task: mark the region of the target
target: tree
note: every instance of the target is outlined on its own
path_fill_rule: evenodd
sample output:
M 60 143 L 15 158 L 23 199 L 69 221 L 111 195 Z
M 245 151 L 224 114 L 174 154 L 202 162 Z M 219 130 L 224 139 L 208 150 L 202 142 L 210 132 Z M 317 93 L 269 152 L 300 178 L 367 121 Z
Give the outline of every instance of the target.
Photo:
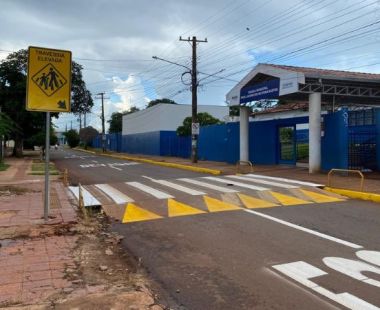
M 14 125 L 9 135 L 15 142 L 15 146 L 13 151 L 13 155 L 18 157 L 22 156 L 23 141 L 29 139 L 40 132 L 44 131 L 45 123 L 45 113 L 26 111 L 25 107 L 26 89 L 27 61 L 28 51 L 23 49 L 16 52 L 9 54 L 6 59 L 0 63 L 0 106 L 5 113 L 12 119 Z M 80 113 L 83 111 L 88 111 L 92 106 L 91 94 L 87 90 L 81 74 L 82 67 L 73 61 L 72 70 L 72 95 L 73 99 L 72 110 L 73 113 Z M 52 117 L 58 117 L 58 113 L 51 113 Z
M 206 112 L 202 112 L 197 114 L 198 123 L 202 126 L 217 124 L 221 124 L 222 122 L 218 119 L 213 117 L 213 116 Z M 191 130 L 192 118 L 191 116 L 184 118 L 183 124 L 177 128 L 177 135 L 182 136 L 187 136 L 191 135 Z
M 83 81 L 82 72 L 83 67 L 77 63 L 73 62 L 72 65 L 72 95 L 71 110 L 74 114 L 79 115 L 90 112 L 94 104 L 91 94 L 89 90 L 87 90 L 85 82 Z
M 109 128 L 108 132 L 111 133 L 117 133 L 122 131 L 122 119 L 123 113 L 121 112 L 115 112 L 111 114 L 111 116 L 110 120 L 106 121 L 109 123 Z
M 1 112 L 0 113 L 0 140 L 2 136 L 5 136 L 11 133 L 14 128 L 15 125 L 11 118 L 5 113 Z
M 73 129 L 70 130 L 64 133 L 65 136 L 67 140 L 68 145 L 72 148 L 78 146 L 80 139 L 79 140 L 79 135 L 77 131 Z
M 118 133 L 122 131 L 122 116 L 125 115 L 133 113 L 139 111 L 140 109 L 135 106 L 132 106 L 128 111 L 122 112 L 116 112 L 112 113 L 111 118 L 111 119 L 107 121 L 109 124 L 109 128 L 108 132 L 111 133 Z
M 91 126 L 89 126 L 85 128 L 80 129 L 79 135 L 80 141 L 82 141 L 85 145 L 86 150 L 87 148 L 87 147 L 92 145 L 92 143 L 93 139 L 97 137 L 99 133 L 96 129 Z
M 153 100 L 148 103 L 147 108 L 149 108 L 153 106 L 161 103 L 170 104 L 177 104 L 176 102 L 170 99 L 166 98 L 161 98 L 163 99 L 159 99 Z

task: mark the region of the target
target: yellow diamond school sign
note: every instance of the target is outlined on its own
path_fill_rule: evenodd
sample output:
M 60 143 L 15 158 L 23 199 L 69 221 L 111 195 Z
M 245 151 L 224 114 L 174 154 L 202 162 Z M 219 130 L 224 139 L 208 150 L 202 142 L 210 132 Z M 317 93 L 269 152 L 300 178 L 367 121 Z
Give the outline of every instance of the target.
M 71 76 L 71 52 L 67 51 L 35 47 L 29 47 L 28 60 L 27 90 L 26 109 L 30 111 L 55 112 L 70 112 Z

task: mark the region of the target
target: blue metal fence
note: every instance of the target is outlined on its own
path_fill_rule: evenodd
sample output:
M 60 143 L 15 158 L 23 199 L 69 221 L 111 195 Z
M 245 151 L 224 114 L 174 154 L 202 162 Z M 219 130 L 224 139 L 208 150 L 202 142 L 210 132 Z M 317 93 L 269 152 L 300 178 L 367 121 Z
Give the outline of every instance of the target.
M 358 161 L 371 163 L 371 168 L 375 167 L 380 168 L 380 147 L 379 143 L 380 137 L 380 110 L 376 111 L 375 116 L 377 123 L 371 126 L 348 126 L 346 109 L 325 115 L 324 116 L 322 143 L 322 169 L 327 170 L 334 168 L 348 168 L 353 159 L 353 152 L 350 156 L 350 145 L 361 152 L 354 154 L 360 157 Z M 119 133 L 106 135 L 106 146 L 109 150 L 128 153 L 189 158 L 191 154 L 191 137 L 178 137 L 175 131 L 161 131 L 155 132 L 127 135 L 123 136 Z M 308 123 L 308 117 L 296 117 L 298 118 L 251 122 L 249 126 L 249 146 L 250 160 L 255 164 L 276 164 L 280 163 L 279 148 L 279 128 L 282 127 Z M 225 124 L 205 126 L 200 128 L 198 155 L 199 159 L 235 163 L 239 158 L 239 123 L 229 123 Z M 308 128 L 295 131 L 295 137 L 297 145 L 297 157 L 294 162 L 301 160 L 307 161 L 308 153 Z M 93 140 L 93 147 L 102 148 L 100 135 Z M 370 161 L 365 158 L 368 154 L 368 149 L 361 147 L 365 144 L 369 145 L 372 156 Z M 356 142 L 349 139 L 354 136 L 358 138 Z M 303 154 L 304 158 L 300 158 L 301 147 Z M 361 146 L 359 150 L 357 145 Z

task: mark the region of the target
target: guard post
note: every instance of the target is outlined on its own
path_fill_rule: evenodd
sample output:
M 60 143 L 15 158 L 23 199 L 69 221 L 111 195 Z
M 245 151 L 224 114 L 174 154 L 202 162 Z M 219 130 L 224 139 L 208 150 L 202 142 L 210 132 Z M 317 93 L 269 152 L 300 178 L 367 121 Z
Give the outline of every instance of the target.
M 26 110 L 36 112 L 46 112 L 45 164 L 45 176 L 44 215 L 45 223 L 48 219 L 50 203 L 50 188 L 49 175 L 50 153 L 50 112 L 70 112 L 71 75 L 72 57 L 71 51 L 60 50 L 37 47 L 29 47 L 28 52 L 27 87 L 26 96 Z

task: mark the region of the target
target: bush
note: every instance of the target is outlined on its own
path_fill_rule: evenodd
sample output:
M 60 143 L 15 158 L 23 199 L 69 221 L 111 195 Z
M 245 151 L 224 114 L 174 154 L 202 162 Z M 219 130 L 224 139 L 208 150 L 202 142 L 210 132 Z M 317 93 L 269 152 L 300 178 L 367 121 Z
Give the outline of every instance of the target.
M 78 132 L 75 130 L 73 129 L 68 131 L 64 134 L 67 140 L 67 142 L 70 148 L 73 148 L 79 145 L 79 141 L 80 141 Z

